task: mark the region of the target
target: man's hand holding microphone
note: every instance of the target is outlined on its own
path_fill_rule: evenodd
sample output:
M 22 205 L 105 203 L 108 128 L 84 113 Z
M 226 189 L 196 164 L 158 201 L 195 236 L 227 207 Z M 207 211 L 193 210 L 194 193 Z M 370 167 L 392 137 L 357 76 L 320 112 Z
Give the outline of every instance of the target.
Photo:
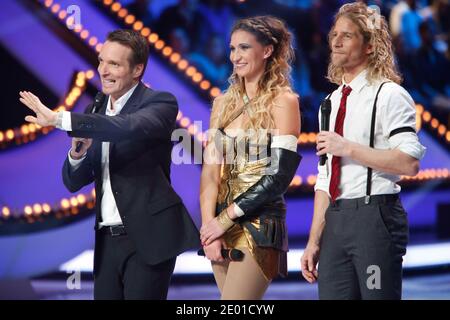
M 86 153 L 89 148 L 92 144 L 92 139 L 86 138 L 72 138 L 72 147 L 70 151 L 70 157 L 75 160 L 78 160 L 82 158 Z

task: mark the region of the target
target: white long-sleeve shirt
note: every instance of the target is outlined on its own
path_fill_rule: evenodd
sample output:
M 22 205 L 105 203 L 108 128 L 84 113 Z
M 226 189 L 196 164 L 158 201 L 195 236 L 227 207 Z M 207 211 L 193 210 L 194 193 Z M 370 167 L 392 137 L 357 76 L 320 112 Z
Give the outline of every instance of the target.
M 375 129 L 374 149 L 397 149 L 417 159 L 421 159 L 424 155 L 426 148 L 421 145 L 416 134 L 412 132 L 404 132 L 396 134 L 390 137 L 391 132 L 396 129 L 407 127 L 416 129 L 416 111 L 414 101 L 404 88 L 392 81 L 383 86 L 378 96 Z M 340 103 L 343 85 L 348 85 L 353 89 L 347 98 L 346 113 L 343 129 L 343 138 L 369 147 L 372 112 L 374 100 L 378 89 L 382 81 L 377 81 L 370 85 L 366 77 L 368 71 L 364 70 L 348 84 L 345 83 L 335 90 L 330 97 L 332 108 L 330 116 L 330 131 L 334 131 L 335 122 Z M 351 199 L 366 196 L 367 174 L 367 167 L 347 157 L 342 157 L 341 161 L 340 194 L 337 199 Z M 400 180 L 400 176 L 386 173 L 373 169 L 371 194 L 394 194 L 400 192 L 401 188 L 396 182 Z M 315 189 L 324 191 L 329 195 L 332 155 L 328 154 L 328 162 L 322 166 L 318 165 L 318 174 Z M 321 116 L 319 111 L 319 123 Z

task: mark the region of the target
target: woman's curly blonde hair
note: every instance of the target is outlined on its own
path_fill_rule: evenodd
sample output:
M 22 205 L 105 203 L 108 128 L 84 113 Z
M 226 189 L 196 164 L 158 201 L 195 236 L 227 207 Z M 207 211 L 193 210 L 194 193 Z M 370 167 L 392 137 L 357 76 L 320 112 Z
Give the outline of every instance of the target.
M 254 35 L 259 43 L 264 46 L 273 45 L 273 51 L 271 55 L 267 60 L 264 73 L 259 80 L 256 95 L 252 100 L 249 106 L 251 110 L 247 113 L 249 117 L 249 122 L 245 124 L 243 129 L 274 129 L 274 123 L 271 113 L 271 108 L 274 104 L 274 100 L 283 92 L 292 92 L 290 75 L 291 69 L 290 65 L 294 58 L 294 52 L 292 46 L 292 36 L 284 23 L 280 20 L 271 16 L 258 16 L 249 18 L 242 19 L 236 22 L 232 29 L 231 34 L 239 30 L 245 31 Z M 228 123 L 230 119 L 242 104 L 245 87 L 244 80 L 233 73 L 229 79 L 230 85 L 223 95 L 218 98 L 221 101 L 216 100 L 214 104 L 218 110 L 213 110 L 213 116 L 211 119 L 210 128 L 219 128 Z
M 397 83 L 401 83 L 402 78 L 395 65 L 393 48 L 391 38 L 385 18 L 375 10 L 360 2 L 356 2 L 343 5 L 334 18 L 334 25 L 341 16 L 350 19 L 353 23 L 357 25 L 363 37 L 365 44 L 370 44 L 374 51 L 369 55 L 367 67 L 368 72 L 367 77 L 368 81 L 371 82 L 385 78 Z M 333 65 L 330 59 L 327 78 L 333 83 L 340 85 L 342 82 L 342 78 L 344 73 L 344 69 Z M 334 26 L 328 35 L 330 47 L 331 47 L 331 36 Z

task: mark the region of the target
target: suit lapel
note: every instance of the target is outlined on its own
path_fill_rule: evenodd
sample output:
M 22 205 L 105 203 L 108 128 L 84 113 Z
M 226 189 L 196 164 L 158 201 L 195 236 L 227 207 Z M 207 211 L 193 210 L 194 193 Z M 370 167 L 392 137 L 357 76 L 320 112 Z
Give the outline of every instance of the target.
M 102 141 L 96 140 L 93 141 L 94 155 L 94 163 L 95 171 L 100 178 L 101 179 L 102 170 L 101 169 L 101 161 L 102 145 Z M 106 113 L 106 109 L 108 104 L 109 99 L 108 95 L 104 100 L 104 101 L 97 113 L 103 115 L 107 114 Z
M 142 96 L 147 87 L 141 82 L 139 82 L 139 83 L 126 103 L 122 109 L 119 114 L 124 114 L 131 113 L 139 104 Z M 113 154 L 115 148 L 115 144 L 114 142 L 110 142 L 109 148 L 110 162 L 110 168 L 111 166 L 111 162 L 113 162 L 111 155 Z M 105 108 L 105 113 L 106 111 L 106 106 Z M 110 99 L 105 99 L 108 100 Z
M 108 103 L 109 99 L 109 96 L 106 96 L 104 99 L 104 101 L 101 107 L 100 108 L 97 112 L 99 114 L 105 115 L 106 114 L 106 110 Z
M 128 113 L 134 109 L 139 103 L 143 93 L 146 89 L 146 86 L 141 82 L 139 82 L 139 83 L 127 102 L 122 109 L 120 113 L 120 114 L 124 114 Z

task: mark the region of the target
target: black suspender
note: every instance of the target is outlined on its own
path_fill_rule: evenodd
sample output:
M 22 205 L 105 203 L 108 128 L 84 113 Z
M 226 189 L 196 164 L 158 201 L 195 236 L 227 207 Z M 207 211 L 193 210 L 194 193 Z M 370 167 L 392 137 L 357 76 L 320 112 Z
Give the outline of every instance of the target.
M 375 120 L 376 122 L 376 107 L 379 93 L 384 84 L 389 82 L 390 81 L 386 81 L 381 84 L 376 94 L 373 106 L 372 117 L 371 121 L 370 142 L 370 147 L 373 148 L 374 146 Z M 370 202 L 371 187 L 372 181 L 372 168 L 368 167 L 367 176 L 366 194 L 365 199 L 365 204 L 369 204 Z

